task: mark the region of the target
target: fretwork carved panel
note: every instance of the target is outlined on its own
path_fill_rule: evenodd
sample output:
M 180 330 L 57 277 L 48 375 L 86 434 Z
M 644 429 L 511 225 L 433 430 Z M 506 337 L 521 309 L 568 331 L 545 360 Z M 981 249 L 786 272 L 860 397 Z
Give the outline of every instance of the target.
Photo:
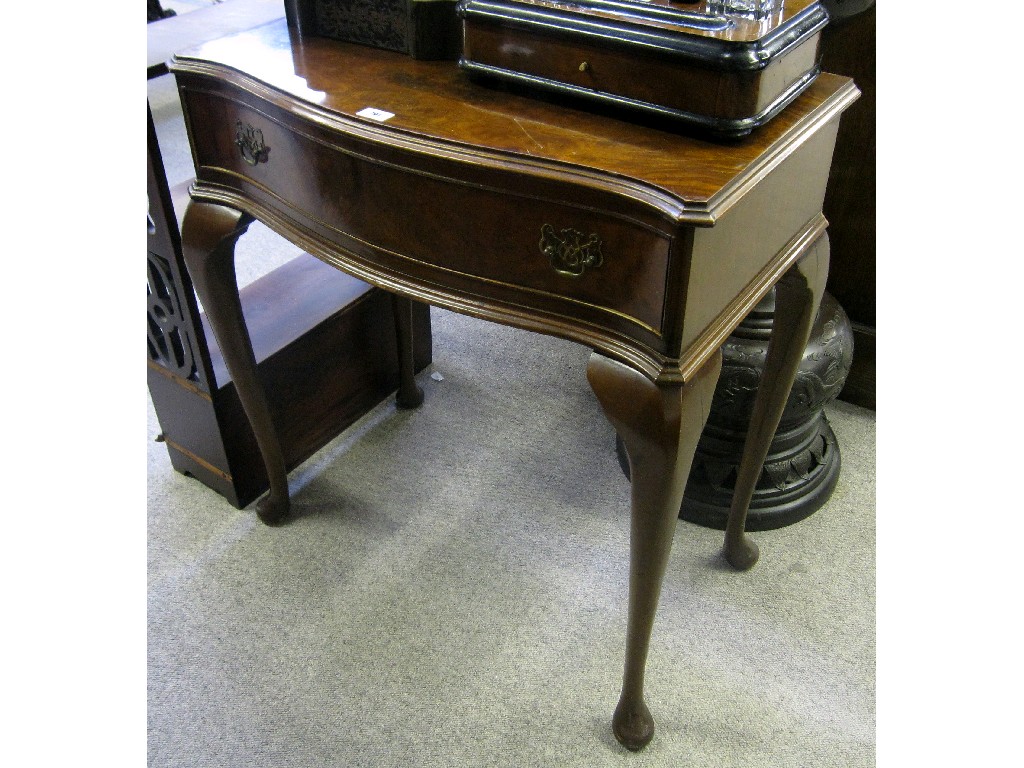
M 172 276 L 170 264 L 165 259 L 150 251 L 147 260 L 147 348 L 150 359 L 162 365 L 183 378 L 199 380 L 194 353 L 194 344 L 182 308 L 180 297 Z

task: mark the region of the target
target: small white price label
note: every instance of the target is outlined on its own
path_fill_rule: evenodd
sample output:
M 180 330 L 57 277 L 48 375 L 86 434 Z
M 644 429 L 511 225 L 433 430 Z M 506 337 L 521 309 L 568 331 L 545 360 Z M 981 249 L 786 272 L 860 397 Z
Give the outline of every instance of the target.
M 367 107 L 356 113 L 359 116 L 374 120 L 380 122 L 386 121 L 395 116 L 394 114 L 377 108 Z

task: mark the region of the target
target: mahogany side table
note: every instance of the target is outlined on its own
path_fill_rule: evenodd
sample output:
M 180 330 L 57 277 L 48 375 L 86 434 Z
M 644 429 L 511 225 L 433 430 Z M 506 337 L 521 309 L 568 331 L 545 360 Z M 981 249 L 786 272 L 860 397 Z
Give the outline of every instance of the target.
M 821 207 L 840 115 L 859 95 L 850 79 L 824 74 L 775 120 L 742 140 L 722 144 L 472 84 L 453 62 L 424 62 L 393 53 L 292 33 L 282 20 L 178 55 L 173 61 L 197 172 L 183 226 L 183 253 L 266 461 L 271 490 L 256 511 L 266 523 L 282 522 L 289 510 L 288 487 L 280 447 L 255 369 L 234 279 L 233 245 L 254 217 L 328 264 L 407 299 L 419 300 L 472 316 L 573 340 L 593 349 L 586 377 L 629 453 L 632 480 L 629 606 L 624 681 L 612 724 L 616 738 L 629 749 L 640 749 L 652 738 L 655 724 L 643 698 L 646 658 L 662 580 L 686 479 L 721 366 L 720 345 L 763 295 L 777 284 L 775 331 L 752 420 L 725 540 L 726 557 L 739 570 L 753 566 L 759 550 L 742 530 L 751 493 L 786 399 L 827 277 L 828 247 Z M 399 399 L 413 405 L 420 399 L 407 363 Z

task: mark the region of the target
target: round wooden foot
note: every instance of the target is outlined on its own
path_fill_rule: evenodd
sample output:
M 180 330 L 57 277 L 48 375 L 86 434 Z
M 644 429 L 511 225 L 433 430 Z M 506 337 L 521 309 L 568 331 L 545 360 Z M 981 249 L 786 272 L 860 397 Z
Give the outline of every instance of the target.
M 424 402 L 424 393 L 421 387 L 415 386 L 409 391 L 399 390 L 396 395 L 396 406 L 401 409 L 411 409 L 419 407 Z
M 263 523 L 272 526 L 280 525 L 287 519 L 290 509 L 290 499 L 286 496 L 282 499 L 276 498 L 272 493 L 259 501 L 256 506 L 256 511 L 259 518 Z
M 621 699 L 613 716 L 613 733 L 620 744 L 632 751 L 639 751 L 650 742 L 654 734 L 655 727 L 653 718 L 646 704 L 641 700 L 637 702 L 628 702 Z
M 738 540 L 734 542 L 726 542 L 725 555 L 727 560 L 735 569 L 743 571 L 751 569 L 756 563 L 759 557 L 759 548 L 749 537 L 744 535 Z

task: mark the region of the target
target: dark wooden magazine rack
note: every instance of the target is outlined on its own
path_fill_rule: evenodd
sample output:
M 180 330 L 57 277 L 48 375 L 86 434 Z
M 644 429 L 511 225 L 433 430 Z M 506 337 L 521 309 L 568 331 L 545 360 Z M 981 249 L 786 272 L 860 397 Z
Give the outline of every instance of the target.
M 399 367 L 392 297 L 303 253 L 240 291 L 260 375 L 265 386 L 288 468 L 294 468 L 398 388 Z M 179 213 L 187 201 L 187 188 L 170 190 L 151 113 L 148 109 L 147 187 L 149 203 L 147 271 L 147 383 L 173 467 L 222 494 L 234 507 L 243 508 L 268 490 L 267 472 L 217 343 L 200 309 L 183 259 L 175 199 Z M 163 55 L 202 39 L 225 35 L 282 15 L 281 5 L 259 0 L 235 0 L 231 3 L 151 23 L 149 78 L 167 73 Z M 414 303 L 413 365 L 418 372 L 432 361 L 429 307 Z

